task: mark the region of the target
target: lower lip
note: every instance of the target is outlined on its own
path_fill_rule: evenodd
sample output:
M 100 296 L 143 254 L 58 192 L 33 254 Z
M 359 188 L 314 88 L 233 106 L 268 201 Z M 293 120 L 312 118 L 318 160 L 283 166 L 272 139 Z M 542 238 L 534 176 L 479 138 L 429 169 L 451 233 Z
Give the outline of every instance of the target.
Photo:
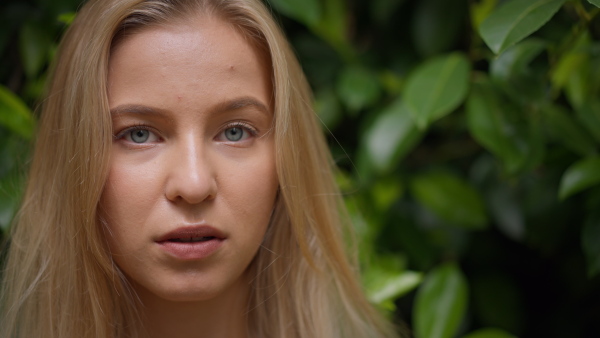
M 199 260 L 207 258 L 219 249 L 223 243 L 223 239 L 211 239 L 211 240 L 200 242 L 174 242 L 166 241 L 157 243 L 166 251 L 177 258 L 183 260 Z

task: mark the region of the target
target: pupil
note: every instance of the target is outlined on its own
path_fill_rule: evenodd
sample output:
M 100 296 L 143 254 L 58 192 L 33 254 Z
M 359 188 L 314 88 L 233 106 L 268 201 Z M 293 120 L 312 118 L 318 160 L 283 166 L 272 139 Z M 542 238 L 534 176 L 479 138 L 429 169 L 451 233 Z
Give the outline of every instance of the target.
M 227 130 L 226 135 L 227 139 L 231 141 L 237 141 L 241 139 L 243 132 L 240 128 L 234 127 L 236 128 L 231 128 Z
M 133 131 L 131 135 L 132 140 L 137 143 L 141 143 L 145 142 L 148 138 L 149 136 L 149 132 L 146 130 L 136 130 L 138 131 Z

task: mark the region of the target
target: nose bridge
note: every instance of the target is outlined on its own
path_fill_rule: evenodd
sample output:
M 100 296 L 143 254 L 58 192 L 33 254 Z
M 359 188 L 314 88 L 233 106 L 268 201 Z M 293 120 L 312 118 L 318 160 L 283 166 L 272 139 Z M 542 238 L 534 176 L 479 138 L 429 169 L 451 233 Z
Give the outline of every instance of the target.
M 177 141 L 172 146 L 172 155 L 168 160 L 170 170 L 166 187 L 166 194 L 168 199 L 175 201 L 180 199 L 192 204 L 199 203 L 214 196 L 216 192 L 216 185 L 213 169 L 208 158 L 208 152 L 203 143 L 201 138 L 191 133 Z

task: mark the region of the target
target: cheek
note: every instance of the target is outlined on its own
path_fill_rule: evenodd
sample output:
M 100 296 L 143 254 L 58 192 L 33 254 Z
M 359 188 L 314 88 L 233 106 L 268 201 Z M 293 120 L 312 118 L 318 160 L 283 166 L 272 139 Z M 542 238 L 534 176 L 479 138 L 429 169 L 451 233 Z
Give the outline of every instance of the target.
M 243 165 L 242 169 L 238 169 L 223 178 L 221 194 L 228 200 L 231 207 L 237 211 L 245 214 L 248 219 L 252 219 L 269 217 L 273 207 L 277 190 L 278 180 L 274 160 L 271 156 L 263 156 Z
M 222 178 L 220 193 L 231 217 L 227 222 L 235 226 L 237 235 L 244 243 L 247 255 L 253 255 L 258 247 L 263 241 L 273 210 L 277 193 L 278 181 L 274 160 L 271 156 L 261 156 L 252 161 L 247 161 L 243 165 L 232 170 Z
M 149 207 L 160 191 L 158 184 L 159 179 L 158 172 L 151 169 L 157 167 L 152 165 L 143 165 L 115 156 L 111 162 L 111 166 L 102 197 L 102 202 L 109 209 L 120 216 L 122 211 L 127 211 L 126 215 L 130 215 L 140 210 L 139 209 Z
M 139 172 L 125 166 L 115 166 L 113 163 L 100 200 L 100 214 L 106 222 L 109 230 L 109 236 L 108 241 L 112 245 L 127 238 L 135 235 L 145 223 L 145 219 L 149 216 L 149 211 L 154 203 L 155 187 L 151 184 L 151 180 L 144 180 L 144 177 L 153 177 L 149 174 L 140 175 Z

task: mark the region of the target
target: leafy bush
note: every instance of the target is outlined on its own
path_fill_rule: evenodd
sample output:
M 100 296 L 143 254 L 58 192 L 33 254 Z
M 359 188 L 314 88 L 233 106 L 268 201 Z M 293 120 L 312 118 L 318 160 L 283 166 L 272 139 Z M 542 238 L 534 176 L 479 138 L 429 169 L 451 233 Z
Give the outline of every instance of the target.
M 297 52 L 315 92 L 315 106 L 340 169 L 337 175 L 360 238 L 360 254 L 368 296 L 398 322 L 404 322 L 417 338 L 457 337 L 484 338 L 523 336 L 567 337 L 591 337 L 600 332 L 600 283 L 600 159 L 597 148 L 600 143 L 600 0 L 568 0 L 376 0 L 368 1 L 269 0 Z M 40 94 L 58 36 L 71 19 L 78 1 L 66 0 L 32 5 L 10 0 L 1 5 L 0 36 L 0 179 L 0 225 L 5 232 L 18 200 L 27 146 L 33 134 L 34 122 L 31 110 Z

